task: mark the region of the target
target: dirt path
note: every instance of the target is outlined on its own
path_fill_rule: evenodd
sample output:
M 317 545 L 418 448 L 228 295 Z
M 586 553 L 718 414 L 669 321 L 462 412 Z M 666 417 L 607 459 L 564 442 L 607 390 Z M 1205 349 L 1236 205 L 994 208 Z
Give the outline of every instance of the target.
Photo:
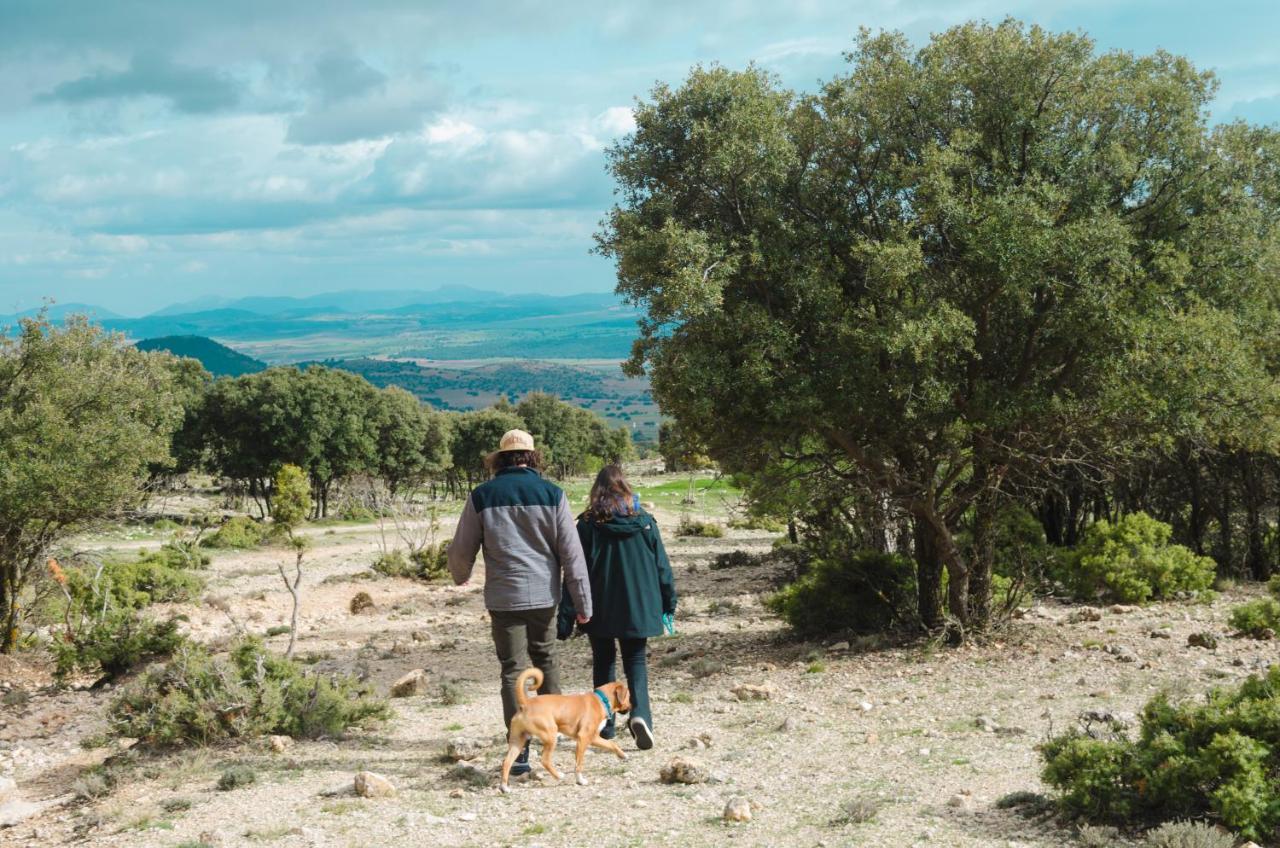
M 767 536 L 736 531 L 726 540 L 669 540 L 681 597 L 678 635 L 651 643 L 656 749 L 634 753 L 625 763 L 595 751 L 588 755 L 589 787 L 535 779 L 520 783 L 510 797 L 457 780 L 440 756 L 451 737 L 481 738 L 490 744 L 476 764 L 492 774 L 501 757 L 497 670 L 478 584 L 457 587 L 364 577 L 377 545 L 365 528 L 317 535 L 304 595 L 298 652 L 318 657 L 317 670 L 363 673 L 384 689 L 408 669 L 426 668 L 432 680 L 429 695 L 395 700 L 396 717 L 383 727 L 338 741 L 298 742 L 281 755 L 256 744 L 143 759 L 129 781 L 97 799 L 69 801 L 80 772 L 108 751 L 80 749 L 80 740 L 99 732 L 110 692 L 38 690 L 25 704 L 0 707 L 0 775 L 13 775 L 27 800 L 68 800 L 0 834 L 0 845 L 178 846 L 195 844 L 296 846 L 453 845 L 583 846 L 844 845 L 1054 846 L 1071 841 L 1067 832 L 992 806 L 1006 792 L 1040 789 L 1035 743 L 1088 708 L 1132 712 L 1162 686 L 1196 693 L 1274 660 L 1274 644 L 1224 638 L 1215 652 L 1186 647 L 1187 634 L 1203 629 L 1225 634 L 1227 609 L 1244 594 L 1236 591 L 1210 605 L 1161 605 L 1082 620 L 1071 607 L 1039 606 L 1002 643 L 963 649 L 797 644 L 759 603 L 778 576 L 771 565 L 712 571 L 707 563 L 717 551 L 767 549 Z M 259 633 L 287 618 L 287 599 L 274 570 L 282 550 L 214 554 L 209 592 L 226 598 L 242 627 Z M 393 799 L 325 795 L 363 768 L 385 774 L 400 790 Z M 676 753 L 703 763 L 713 782 L 673 786 L 658 782 L 659 768 Z M 566 689 L 585 691 L 589 686 L 589 647 L 577 638 L 562 646 Z M 187 609 L 197 638 L 225 637 L 228 618 L 206 605 Z M 249 764 L 259 775 L 256 784 L 230 792 L 216 791 L 217 776 L 231 764 Z M 759 805 L 751 823 L 728 826 L 719 817 L 727 799 L 739 794 Z M 741 703 L 728 692 L 740 682 L 773 686 L 776 698 Z M 29 691 L 42 682 L 35 672 L 0 667 L 7 685 Z M 376 603 L 372 614 L 350 615 L 348 600 L 363 589 Z M 572 745 L 562 743 L 556 759 L 571 763 Z M 445 680 L 462 700 L 441 699 Z

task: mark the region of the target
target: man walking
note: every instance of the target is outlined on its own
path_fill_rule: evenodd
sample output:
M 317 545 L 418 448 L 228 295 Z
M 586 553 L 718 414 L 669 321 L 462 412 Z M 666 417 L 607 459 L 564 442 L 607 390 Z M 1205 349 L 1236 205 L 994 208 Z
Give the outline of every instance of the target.
M 490 615 L 492 634 L 501 669 L 501 691 L 505 722 L 508 726 L 517 709 L 515 687 L 517 675 L 531 663 L 543 672 L 542 694 L 559 694 L 558 670 L 553 652 L 556 634 L 556 611 L 563 581 L 576 605 L 578 623 L 587 623 L 592 615 L 592 597 L 583 553 L 567 497 L 561 489 L 541 476 L 542 460 L 531 435 L 521 430 L 505 432 L 496 451 L 486 459 L 494 477 L 473 490 L 468 498 L 448 552 L 449 569 L 456 585 L 469 581 L 477 553 L 483 547 L 485 567 L 484 601 Z M 529 772 L 527 743 L 510 774 L 521 775 Z

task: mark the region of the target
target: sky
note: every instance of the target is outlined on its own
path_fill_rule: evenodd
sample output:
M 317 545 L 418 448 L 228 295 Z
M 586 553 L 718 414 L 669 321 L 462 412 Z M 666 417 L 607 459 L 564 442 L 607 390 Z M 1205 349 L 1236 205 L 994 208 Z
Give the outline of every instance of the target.
M 766 67 L 792 88 L 809 91 L 839 72 L 859 27 L 901 30 L 917 43 L 963 20 L 1015 17 L 1056 30 L 1084 30 L 1104 49 L 1171 50 L 1217 72 L 1221 83 L 1212 119 L 1280 122 L 1280 5 L 1271 0 L 1110 0 L 999 2 L 980 0 L 732 0 L 637 0 L 615 3 L 544 0 L 302 0 L 82 0 L 0 0 L 0 314 L 38 306 L 45 298 L 135 315 L 196 298 L 308 294 L 349 289 L 427 289 L 457 284 L 509 292 L 575 293 L 613 288 L 612 264 L 590 253 L 592 237 L 613 196 L 604 150 L 632 127 L 630 107 L 659 81 L 677 85 L 695 64 Z

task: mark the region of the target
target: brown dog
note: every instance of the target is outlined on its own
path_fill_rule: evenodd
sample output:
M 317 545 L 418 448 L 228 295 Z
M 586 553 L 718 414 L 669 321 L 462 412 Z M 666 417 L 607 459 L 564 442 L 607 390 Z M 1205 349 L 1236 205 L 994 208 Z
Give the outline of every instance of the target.
M 583 762 L 588 745 L 615 753 L 622 760 L 627 756 L 615 742 L 601 738 L 599 734 L 608 721 L 611 712 L 629 712 L 631 708 L 629 692 L 625 684 L 618 682 L 607 683 L 590 693 L 575 695 L 527 695 L 526 683 L 531 680 L 535 689 L 543 684 L 543 674 L 538 668 L 528 668 L 517 679 L 516 698 L 520 709 L 512 719 L 509 734 L 509 750 L 503 763 L 500 790 L 505 793 L 510 791 L 509 776 L 511 766 L 531 737 L 539 738 L 542 746 L 541 763 L 556 780 L 562 779 L 551 761 L 559 732 L 577 741 L 575 774 L 578 785 L 586 785 L 583 769 Z M 609 702 L 610 710 L 606 709 L 605 700 Z

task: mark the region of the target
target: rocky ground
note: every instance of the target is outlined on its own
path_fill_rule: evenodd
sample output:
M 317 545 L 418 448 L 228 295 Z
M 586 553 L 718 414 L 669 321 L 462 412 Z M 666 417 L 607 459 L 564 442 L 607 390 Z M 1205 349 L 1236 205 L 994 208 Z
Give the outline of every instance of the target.
M 17 822 L 0 830 L 0 845 L 192 846 L 196 845 L 357 846 L 404 844 L 512 846 L 799 845 L 1057 846 L 1074 842 L 1072 831 L 994 805 L 1009 792 L 1042 790 L 1035 744 L 1091 710 L 1126 720 L 1161 687 L 1190 695 L 1241 677 L 1275 659 L 1275 644 L 1229 638 L 1226 612 L 1247 593 L 1234 589 L 1213 603 L 1088 609 L 1047 602 L 1034 605 L 999 641 L 957 649 L 935 646 L 795 642 L 760 603 L 779 575 L 773 564 L 712 571 L 708 563 L 719 551 L 768 549 L 768 534 L 735 531 L 720 540 L 668 540 L 681 597 L 677 636 L 653 640 L 651 654 L 657 747 L 640 753 L 625 736 L 626 762 L 596 751 L 587 756 L 590 785 L 557 784 L 537 772 L 504 797 L 495 788 L 502 748 L 496 668 L 478 578 L 464 588 L 371 577 L 367 567 L 378 549 L 373 527 L 345 526 L 315 532 L 306 579 L 298 652 L 315 660 L 315 668 L 364 674 L 386 691 L 407 671 L 425 669 L 423 693 L 394 699 L 395 718 L 383 726 L 329 742 L 281 740 L 139 758 L 126 779 L 108 791 L 83 774 L 116 750 L 100 739 L 111 690 L 54 689 L 41 663 L 0 658 L 0 819 Z M 209 602 L 186 609 L 198 639 L 224 639 L 238 628 L 259 633 L 288 619 L 287 597 L 274 570 L 285 551 L 217 552 L 210 568 Z M 583 639 L 562 646 L 566 689 L 589 689 L 589 650 Z M 388 797 L 358 797 L 351 787 L 363 770 L 385 777 L 395 791 Z M 251 767 L 257 781 L 226 792 L 215 788 L 223 771 L 236 764 Z M 689 760 L 688 783 L 662 783 L 660 773 L 675 756 Z M 357 590 L 370 593 L 374 609 L 352 615 L 348 603 Z M 1204 631 L 1218 635 L 1217 648 L 1190 647 L 1187 637 Z M 573 744 L 562 743 L 556 758 L 568 770 Z M 142 543 L 116 538 L 99 544 L 122 546 Z

